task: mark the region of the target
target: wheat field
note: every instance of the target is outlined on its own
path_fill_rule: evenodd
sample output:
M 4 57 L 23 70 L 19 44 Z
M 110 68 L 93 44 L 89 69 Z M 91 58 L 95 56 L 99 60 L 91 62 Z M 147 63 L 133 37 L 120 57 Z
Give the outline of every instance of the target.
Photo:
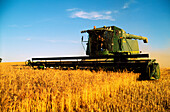
M 119 111 L 124 112 L 145 111 L 143 112 L 154 111 L 152 112 L 159 111 L 159 112 L 166 111 L 170 111 L 170 72 L 170 68 L 161 68 L 161 78 L 158 80 L 153 80 L 143 81 L 137 80 L 140 74 L 134 73 L 122 72 L 124 73 L 112 72 L 107 72 L 101 71 L 97 72 L 93 72 L 86 70 L 57 70 L 53 69 L 39 70 L 35 70 L 23 65 L 23 63 L 0 63 L 0 111 L 4 112 L 9 111 L 20 112 L 61 112 L 66 111 L 70 112 L 74 111 L 79 112 L 99 112 L 104 111 L 111 112 L 115 112 Z

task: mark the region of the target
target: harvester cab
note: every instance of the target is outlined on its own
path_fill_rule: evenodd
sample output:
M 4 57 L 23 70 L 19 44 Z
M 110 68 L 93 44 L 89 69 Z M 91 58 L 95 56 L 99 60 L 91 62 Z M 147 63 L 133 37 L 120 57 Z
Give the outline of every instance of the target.
M 115 26 L 111 26 L 107 27 L 105 26 L 100 28 L 96 28 L 94 25 L 94 29 L 86 30 L 80 32 L 83 33 L 87 32 L 89 35 L 87 43 L 86 55 L 95 56 L 106 55 L 123 54 L 138 54 L 140 53 L 137 39 L 139 40 L 143 40 L 145 44 L 146 43 L 148 42 L 148 39 L 145 37 L 135 35 L 131 34 L 127 34 L 124 30 L 119 28 Z M 83 40 L 82 38 L 82 42 L 84 42 Z

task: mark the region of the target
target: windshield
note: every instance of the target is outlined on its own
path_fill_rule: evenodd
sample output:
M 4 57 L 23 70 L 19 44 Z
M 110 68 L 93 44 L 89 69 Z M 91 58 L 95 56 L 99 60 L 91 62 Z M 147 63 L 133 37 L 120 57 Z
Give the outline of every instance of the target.
M 94 55 L 101 51 L 101 52 L 103 51 L 107 51 L 105 50 L 110 51 L 112 50 L 112 32 L 104 31 L 92 31 L 94 32 L 89 32 L 90 45 L 91 51 L 90 50 L 91 54 L 95 54 Z

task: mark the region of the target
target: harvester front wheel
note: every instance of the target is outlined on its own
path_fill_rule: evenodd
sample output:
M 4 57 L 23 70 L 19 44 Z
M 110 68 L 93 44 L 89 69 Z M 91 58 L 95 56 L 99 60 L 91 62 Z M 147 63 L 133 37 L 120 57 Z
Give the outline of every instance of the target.
M 160 77 L 160 68 L 158 63 L 153 63 L 153 64 L 147 67 L 147 71 L 149 78 L 149 79 L 154 80 L 155 79 L 159 79 Z
M 160 77 L 160 68 L 158 63 L 155 63 L 154 66 L 155 72 L 154 70 L 155 74 L 154 72 L 154 77 L 155 79 L 159 79 Z

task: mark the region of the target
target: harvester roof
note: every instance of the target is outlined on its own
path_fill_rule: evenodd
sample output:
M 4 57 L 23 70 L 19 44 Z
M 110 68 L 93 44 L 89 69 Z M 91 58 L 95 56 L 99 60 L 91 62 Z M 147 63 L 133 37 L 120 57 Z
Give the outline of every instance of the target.
M 95 31 L 109 31 L 113 32 L 113 29 L 116 27 L 117 29 L 121 29 L 119 28 L 115 26 L 109 26 L 105 27 L 107 26 L 96 28 L 96 27 L 95 25 L 93 29 L 85 30 L 81 31 L 81 33 L 83 33 Z

